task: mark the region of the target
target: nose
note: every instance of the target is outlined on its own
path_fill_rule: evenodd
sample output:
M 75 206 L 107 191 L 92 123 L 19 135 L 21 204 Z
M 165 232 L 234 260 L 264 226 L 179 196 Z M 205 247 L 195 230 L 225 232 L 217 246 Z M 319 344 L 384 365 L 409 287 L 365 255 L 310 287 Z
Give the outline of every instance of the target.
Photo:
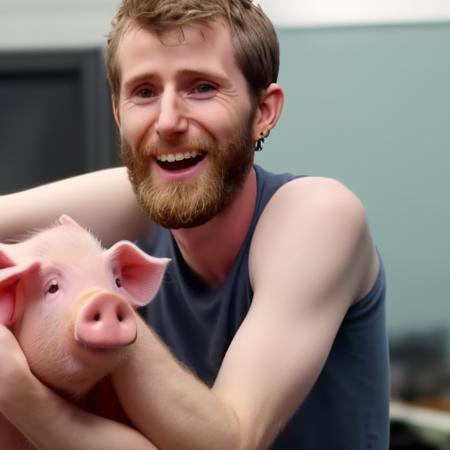
M 80 343 L 88 347 L 98 349 L 117 349 L 133 343 L 136 339 L 137 331 L 133 308 L 122 298 L 114 294 L 106 292 L 102 292 L 96 294 L 83 305 L 75 321 L 75 340 Z
M 161 96 L 159 113 L 156 124 L 156 132 L 161 139 L 170 139 L 183 133 L 187 130 L 188 122 L 186 115 L 186 106 L 183 100 L 178 93 L 168 88 Z

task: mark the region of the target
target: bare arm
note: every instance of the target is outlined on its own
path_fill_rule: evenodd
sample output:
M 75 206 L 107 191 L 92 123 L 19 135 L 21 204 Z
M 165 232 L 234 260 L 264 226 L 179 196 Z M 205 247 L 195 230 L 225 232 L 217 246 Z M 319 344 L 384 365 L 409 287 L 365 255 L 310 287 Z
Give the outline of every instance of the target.
M 289 183 L 276 194 L 262 216 L 253 240 L 249 263 L 250 276 L 254 291 L 254 298 L 249 314 L 235 337 L 235 341 L 227 353 L 215 387 L 239 412 L 241 426 L 245 431 L 243 448 L 266 449 L 310 391 L 325 363 L 340 325 L 349 307 L 368 292 L 374 283 L 378 270 L 378 261 L 361 203 L 349 190 L 333 180 L 306 178 Z M 242 377 L 237 377 L 238 370 Z
M 363 296 L 375 280 L 378 264 L 361 203 L 347 190 L 332 180 L 310 179 L 289 183 L 274 196 L 261 218 L 253 239 L 249 263 L 254 296 L 250 310 L 228 349 L 214 386 L 209 389 L 178 364 L 150 330 L 140 332 L 135 354 L 115 376 L 115 385 L 126 411 L 136 426 L 161 448 L 175 450 L 266 449 L 313 386 L 327 357 L 343 317 L 352 303 Z
M 24 356 L 17 342 L 8 329 L 0 324 L 0 358 L 3 362 L 0 366 L 0 414 L 4 414 L 27 438 L 39 450 L 106 450 L 122 450 L 126 449 L 141 450 L 158 450 L 146 437 L 135 430 L 119 423 L 93 415 L 82 410 L 60 397 L 37 380 L 32 374 L 29 369 Z
M 46 227 L 64 213 L 70 215 L 83 225 L 88 228 L 107 246 L 121 239 L 135 239 L 149 222 L 138 205 L 127 176 L 126 169 L 121 167 L 91 173 L 52 183 L 17 193 L 0 196 L 0 208 L 2 215 L 0 222 L 0 241 L 13 238 L 19 238 L 33 229 Z

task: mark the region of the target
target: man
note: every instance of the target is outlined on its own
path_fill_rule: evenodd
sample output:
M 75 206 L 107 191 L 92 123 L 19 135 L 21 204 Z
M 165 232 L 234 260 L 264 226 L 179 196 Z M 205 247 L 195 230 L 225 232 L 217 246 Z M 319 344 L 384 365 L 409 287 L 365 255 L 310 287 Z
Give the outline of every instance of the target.
M 118 12 L 108 44 L 108 73 L 113 93 L 113 109 L 121 133 L 122 153 L 138 203 L 152 220 L 152 226 L 143 219 L 121 168 L 72 179 L 1 199 L 2 210 L 12 211 L 2 229 L 2 237 L 44 223 L 65 211 L 90 227 L 106 242 L 139 236 L 141 247 L 155 255 L 173 258 L 158 297 L 142 315 L 152 328 L 142 324 L 134 354 L 113 376 L 114 388 L 135 429 L 75 409 L 43 386 L 30 374 L 23 356 L 11 334 L 0 328 L 0 385 L 9 387 L 0 397 L 0 410 L 40 449 L 148 448 L 172 449 L 351 449 L 386 449 L 388 445 L 388 372 L 384 309 L 384 277 L 361 203 L 346 187 L 331 179 L 271 174 L 253 164 L 253 154 L 278 121 L 284 100 L 281 87 L 276 83 L 278 68 L 278 43 L 270 20 L 249 0 L 124 0 Z M 45 197 L 46 209 L 30 213 L 30 205 Z M 31 403 L 43 408 L 38 415 L 26 406 Z

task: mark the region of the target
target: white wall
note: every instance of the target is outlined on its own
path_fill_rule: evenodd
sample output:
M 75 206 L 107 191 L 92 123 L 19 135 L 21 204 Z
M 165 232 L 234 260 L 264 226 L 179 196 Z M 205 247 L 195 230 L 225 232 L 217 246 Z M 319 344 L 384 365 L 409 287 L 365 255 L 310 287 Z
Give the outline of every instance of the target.
M 372 24 L 439 21 L 450 21 L 450 0 L 256 0 L 278 26 L 318 26 Z
M 50 48 L 90 46 L 96 46 L 104 44 L 106 35 L 110 28 L 110 22 L 120 0 L 0 0 L 0 48 Z
M 89 46 L 103 44 L 115 10 L 120 0 L 0 0 L 0 48 L 19 48 Z M 259 2 L 277 26 L 300 26 L 305 27 L 316 26 L 434 21 L 450 21 L 450 0 L 254 0 Z

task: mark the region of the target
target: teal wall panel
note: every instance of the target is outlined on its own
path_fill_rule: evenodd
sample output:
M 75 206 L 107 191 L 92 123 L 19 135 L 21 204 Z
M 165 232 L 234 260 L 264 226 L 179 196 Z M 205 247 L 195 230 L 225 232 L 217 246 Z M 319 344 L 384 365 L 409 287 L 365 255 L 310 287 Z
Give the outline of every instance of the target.
M 377 245 L 382 253 L 388 275 L 388 324 L 391 335 L 408 331 L 450 326 L 450 178 L 448 174 L 450 169 L 450 24 L 414 25 L 278 30 L 282 52 L 280 82 L 285 87 L 286 103 L 282 117 L 256 161 L 269 169 L 338 178 L 350 188 L 364 201 Z

